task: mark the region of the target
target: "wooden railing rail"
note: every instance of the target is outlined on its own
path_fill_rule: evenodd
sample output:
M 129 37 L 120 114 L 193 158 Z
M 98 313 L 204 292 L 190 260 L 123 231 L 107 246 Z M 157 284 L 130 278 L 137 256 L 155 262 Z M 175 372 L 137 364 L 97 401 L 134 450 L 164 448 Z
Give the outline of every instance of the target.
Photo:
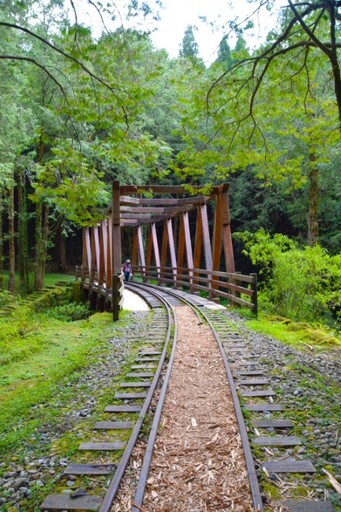
M 167 267 L 155 266 L 146 268 L 138 267 L 134 267 L 134 276 L 141 276 L 144 281 L 152 280 L 157 280 L 159 284 L 169 284 L 173 286 L 180 287 L 189 288 L 191 292 L 200 291 L 208 292 L 210 297 L 219 297 L 224 298 L 235 304 L 246 307 L 252 310 L 254 314 L 258 315 L 257 292 L 257 274 L 246 275 L 235 273 L 228 273 L 217 271 L 208 271 L 204 269 L 200 269 L 179 267 Z

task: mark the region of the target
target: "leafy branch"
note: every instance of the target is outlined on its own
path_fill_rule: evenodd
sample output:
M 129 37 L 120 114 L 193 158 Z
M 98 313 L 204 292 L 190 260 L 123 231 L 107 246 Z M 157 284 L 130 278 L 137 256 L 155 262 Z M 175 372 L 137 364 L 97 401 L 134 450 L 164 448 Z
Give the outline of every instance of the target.
M 30 36 L 38 40 L 56 52 L 62 55 L 62 56 L 78 65 L 90 78 L 98 82 L 113 94 L 121 107 L 127 128 L 129 128 L 128 115 L 124 105 L 118 96 L 116 90 L 128 94 L 123 90 L 109 84 L 99 76 L 94 73 L 81 61 L 52 43 L 45 38 L 37 34 L 25 27 L 11 23 L 0 21 L 0 25 L 8 28 L 12 28 L 26 33 Z M 46 71 L 46 67 L 36 61 L 28 57 L 15 57 L 11 56 L 10 58 L 18 60 L 26 60 L 31 62 Z M 51 78 L 60 88 L 61 86 L 55 78 L 50 74 Z M 0 58 L 5 59 L 6 55 L 0 55 Z M 64 96 L 66 92 L 63 90 Z
M 306 70 L 308 53 L 309 48 L 318 48 L 327 56 L 332 68 L 334 87 L 341 130 L 341 75 L 337 52 L 341 47 L 341 41 L 336 40 L 336 22 L 339 18 L 338 10 L 341 6 L 341 0 L 323 0 L 319 2 L 294 4 L 292 0 L 288 0 L 288 5 L 293 15 L 287 23 L 282 32 L 271 45 L 258 55 L 244 59 L 236 63 L 219 76 L 211 85 L 208 91 L 206 99 L 207 113 L 209 109 L 209 102 L 212 92 L 223 79 L 236 76 L 241 69 L 251 64 L 251 70 L 242 88 L 252 83 L 252 90 L 249 102 L 249 116 L 253 117 L 254 106 L 257 95 L 271 64 L 281 56 L 291 53 L 300 48 L 306 48 L 305 59 L 302 69 Z M 325 13 L 328 13 L 329 20 L 330 40 L 325 42 L 318 38 L 315 32 Z M 293 30 L 297 23 L 309 38 L 292 41 L 292 37 L 298 36 L 299 32 Z M 304 21 L 315 12 L 318 17 L 311 23 Z M 265 3 L 263 2 L 258 9 Z

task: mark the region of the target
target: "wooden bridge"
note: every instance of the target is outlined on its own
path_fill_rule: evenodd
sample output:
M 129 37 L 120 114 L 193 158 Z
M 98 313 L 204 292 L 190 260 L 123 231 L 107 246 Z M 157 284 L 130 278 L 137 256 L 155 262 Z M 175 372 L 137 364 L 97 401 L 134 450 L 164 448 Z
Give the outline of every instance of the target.
M 112 187 L 112 202 L 102 222 L 95 226 L 85 228 L 83 234 L 83 252 L 81 278 L 83 287 L 88 293 L 91 307 L 98 310 L 113 310 L 114 319 L 118 319 L 122 293 L 122 245 L 129 248 L 130 253 L 125 256 L 132 260 L 134 278 L 189 289 L 193 292 L 207 292 L 210 298 L 222 298 L 234 303 L 248 307 L 257 315 L 257 274 L 243 275 L 235 271 L 235 267 L 230 222 L 228 184 L 218 185 L 202 192 L 202 187 L 150 185 L 142 186 L 121 185 L 115 180 Z

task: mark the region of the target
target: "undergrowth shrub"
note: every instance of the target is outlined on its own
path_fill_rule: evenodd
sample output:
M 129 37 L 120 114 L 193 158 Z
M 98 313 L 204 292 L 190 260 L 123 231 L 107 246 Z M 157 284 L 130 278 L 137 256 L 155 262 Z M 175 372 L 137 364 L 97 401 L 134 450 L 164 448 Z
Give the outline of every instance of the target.
M 306 321 L 311 323 L 322 322 L 330 325 L 339 323 L 341 319 L 341 299 L 340 295 L 341 283 L 341 254 L 331 256 L 320 245 L 299 247 L 298 244 L 284 235 L 270 235 L 262 229 L 255 233 L 244 232 L 236 234 L 237 238 L 245 243 L 244 253 L 250 257 L 252 263 L 261 267 L 259 288 L 260 292 L 260 303 L 268 311 L 298 321 Z
M 16 303 L 16 298 L 13 294 L 6 290 L 0 290 L 0 308 L 2 308 L 8 305 Z
M 48 316 L 50 316 L 59 320 L 66 321 L 74 321 L 88 318 L 90 316 L 91 312 L 85 304 L 73 302 L 63 305 L 58 306 L 49 309 L 44 313 Z

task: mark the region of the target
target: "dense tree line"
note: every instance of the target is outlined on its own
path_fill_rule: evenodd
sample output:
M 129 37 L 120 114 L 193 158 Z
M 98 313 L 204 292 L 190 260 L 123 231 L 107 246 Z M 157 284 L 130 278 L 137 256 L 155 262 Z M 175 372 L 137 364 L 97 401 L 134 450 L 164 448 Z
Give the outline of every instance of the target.
M 340 252 L 341 239 L 339 95 L 339 43 L 335 34 L 340 24 L 340 2 L 307 2 L 297 6 L 290 1 L 282 11 L 277 30 L 271 32 L 262 47 L 250 54 L 241 25 L 232 25 L 238 37 L 230 44 L 229 33 L 221 42 L 215 62 L 206 67 L 200 57 L 193 26 L 186 29 L 178 58 L 171 60 L 165 51 L 155 49 L 146 30 L 116 28 L 109 31 L 105 19 L 119 18 L 119 12 L 97 7 L 98 16 L 103 23 L 102 35 L 95 39 L 90 29 L 79 24 L 76 7 L 72 21 L 65 15 L 62 3 L 51 0 L 47 3 L 31 0 L 19 3 L 4 0 L 0 22 L 0 94 L 2 105 L 0 113 L 0 281 L 5 267 L 9 270 L 9 289 L 14 291 L 14 270 L 20 270 L 22 289 L 28 288 L 28 271 L 34 269 L 36 289 L 41 287 L 50 245 L 56 242 L 62 248 L 66 236 L 77 227 L 95 223 L 108 203 L 112 179 L 134 185 L 151 182 L 202 184 L 230 181 L 233 224 L 235 231 L 256 231 L 262 227 L 273 233 L 284 233 L 311 246 L 319 242 L 332 253 Z M 149 23 L 154 20 L 157 6 L 133 0 L 126 15 Z M 271 1 L 256 6 L 271 8 Z

